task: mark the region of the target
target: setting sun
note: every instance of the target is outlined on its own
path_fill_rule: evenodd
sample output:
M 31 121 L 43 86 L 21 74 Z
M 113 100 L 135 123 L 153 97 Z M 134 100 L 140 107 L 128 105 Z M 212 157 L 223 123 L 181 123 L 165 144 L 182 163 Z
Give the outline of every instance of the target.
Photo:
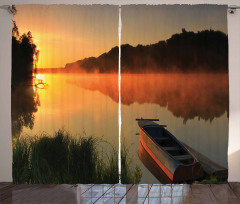
M 109 51 L 110 49 L 118 44 L 118 37 L 117 33 L 118 25 L 118 7 L 112 6 L 100 6 L 98 5 L 89 7 L 87 6 L 75 6 L 74 9 L 70 6 L 64 5 L 53 5 L 49 6 L 37 5 L 17 5 L 17 13 L 14 18 L 21 34 L 26 33 L 30 30 L 33 37 L 33 41 L 37 46 L 37 50 L 40 50 L 37 66 L 39 68 L 56 68 L 65 67 L 66 64 L 92 56 L 97 57 L 103 53 Z

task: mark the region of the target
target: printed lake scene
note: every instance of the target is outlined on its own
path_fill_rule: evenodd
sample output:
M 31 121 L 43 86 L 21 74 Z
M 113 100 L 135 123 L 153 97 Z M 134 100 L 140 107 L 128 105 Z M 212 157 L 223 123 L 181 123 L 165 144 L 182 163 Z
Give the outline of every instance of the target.
M 119 183 L 118 162 L 118 94 L 118 43 L 118 27 L 119 15 L 117 6 L 102 6 L 98 5 L 90 6 L 66 5 L 16 5 L 14 13 L 12 35 L 12 129 L 13 151 L 13 177 L 14 183 L 40 183 L 45 184 L 52 183 L 56 184 L 61 183 Z M 139 168 L 125 166 L 125 182 L 132 183 L 139 183 L 141 176 Z M 131 162 L 127 152 L 122 152 L 122 157 L 127 161 L 126 166 Z
M 227 13 L 225 6 L 203 5 L 188 6 L 186 5 L 158 6 L 134 5 L 121 7 L 122 28 L 121 33 L 121 66 L 120 105 L 119 100 L 118 72 L 119 46 L 118 32 L 119 12 L 118 6 L 102 5 L 16 5 L 14 11 L 12 33 L 12 132 L 13 154 L 13 183 L 52 184 L 68 183 L 72 184 L 83 183 L 119 183 L 118 149 L 119 145 L 119 129 L 121 133 L 121 184 L 188 183 L 223 183 L 227 181 L 228 166 L 227 159 L 229 106 Z M 119 104 L 121 108 L 121 126 L 119 126 Z
M 121 87 L 122 143 L 126 144 L 133 161 L 132 166 L 139 165 L 142 172 L 141 183 L 153 184 L 158 183 L 223 183 L 227 181 L 228 171 L 227 155 L 228 141 L 229 100 L 228 71 L 228 41 L 226 7 L 213 5 L 166 5 L 156 6 L 132 5 L 122 7 L 121 78 Z

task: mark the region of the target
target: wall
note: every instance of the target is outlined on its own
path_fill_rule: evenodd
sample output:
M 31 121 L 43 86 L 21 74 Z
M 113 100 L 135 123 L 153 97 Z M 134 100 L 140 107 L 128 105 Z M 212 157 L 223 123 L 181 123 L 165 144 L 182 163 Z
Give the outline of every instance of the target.
M 0 9 L 0 86 L 0 182 L 8 181 L 12 181 L 12 171 L 11 126 L 11 46 L 11 24 L 12 16 L 6 10 Z M 228 14 L 229 53 L 229 77 L 230 99 L 229 135 L 229 147 L 228 151 L 229 173 L 229 181 L 236 181 L 240 182 L 240 173 L 239 175 L 240 167 L 240 8 L 233 14 Z M 120 1 L 102 0 L 36 0 L 1 0 L 0 5 L 23 4 L 59 4 L 63 3 L 68 4 L 113 4 L 117 5 L 130 4 L 221 4 L 236 5 L 240 7 L 240 0 L 195 0 L 197 1 L 189 0 L 163 0 L 159 1 L 149 0 L 124 0 Z

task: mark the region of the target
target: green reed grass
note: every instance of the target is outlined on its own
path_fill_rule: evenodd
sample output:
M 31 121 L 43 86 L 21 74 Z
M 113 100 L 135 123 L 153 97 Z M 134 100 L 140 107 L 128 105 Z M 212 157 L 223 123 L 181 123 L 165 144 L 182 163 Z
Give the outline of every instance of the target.
M 12 169 L 13 181 L 15 181 L 17 183 L 26 183 L 28 180 L 29 182 L 31 172 L 30 171 L 30 165 L 29 161 L 30 155 L 30 150 L 29 145 L 30 147 L 29 141 L 26 139 L 22 140 L 16 140 L 13 145 L 13 162 Z
M 52 183 L 56 184 L 67 183 L 73 184 L 80 183 L 84 184 L 87 183 L 118 183 L 118 156 L 117 151 L 113 148 L 111 153 L 104 157 L 97 149 L 98 144 L 99 144 L 97 139 L 92 137 L 81 137 L 77 140 L 63 130 L 59 130 L 53 137 L 43 133 L 40 137 L 31 138 L 33 137 L 20 138 L 13 140 L 13 179 L 14 183 L 31 183 L 48 184 Z M 130 167 L 130 159 L 128 158 L 128 154 L 125 148 L 124 149 L 121 154 L 122 160 L 122 177 L 123 183 L 139 183 L 142 175 L 138 165 L 135 169 Z
M 202 180 L 198 181 L 198 180 L 193 182 L 193 184 L 223 184 L 227 183 L 227 179 L 221 180 L 223 179 L 219 179 L 215 176 L 212 176 L 205 178 Z
M 142 172 L 139 164 L 136 164 L 136 166 L 133 170 L 131 167 L 131 164 L 132 160 L 129 155 L 129 151 L 125 144 L 125 142 L 123 142 L 121 146 L 121 180 L 123 184 L 138 184 L 141 180 L 142 176 Z

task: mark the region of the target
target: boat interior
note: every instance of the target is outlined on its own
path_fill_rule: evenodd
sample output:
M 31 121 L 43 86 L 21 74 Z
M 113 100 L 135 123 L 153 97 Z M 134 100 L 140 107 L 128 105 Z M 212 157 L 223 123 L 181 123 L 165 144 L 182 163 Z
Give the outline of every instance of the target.
M 196 161 L 194 159 L 189 152 L 184 149 L 168 131 L 167 132 L 163 126 L 145 126 L 143 129 L 147 132 L 150 137 L 160 146 L 160 148 L 164 150 L 176 160 L 183 164 L 188 165 L 192 164 Z

